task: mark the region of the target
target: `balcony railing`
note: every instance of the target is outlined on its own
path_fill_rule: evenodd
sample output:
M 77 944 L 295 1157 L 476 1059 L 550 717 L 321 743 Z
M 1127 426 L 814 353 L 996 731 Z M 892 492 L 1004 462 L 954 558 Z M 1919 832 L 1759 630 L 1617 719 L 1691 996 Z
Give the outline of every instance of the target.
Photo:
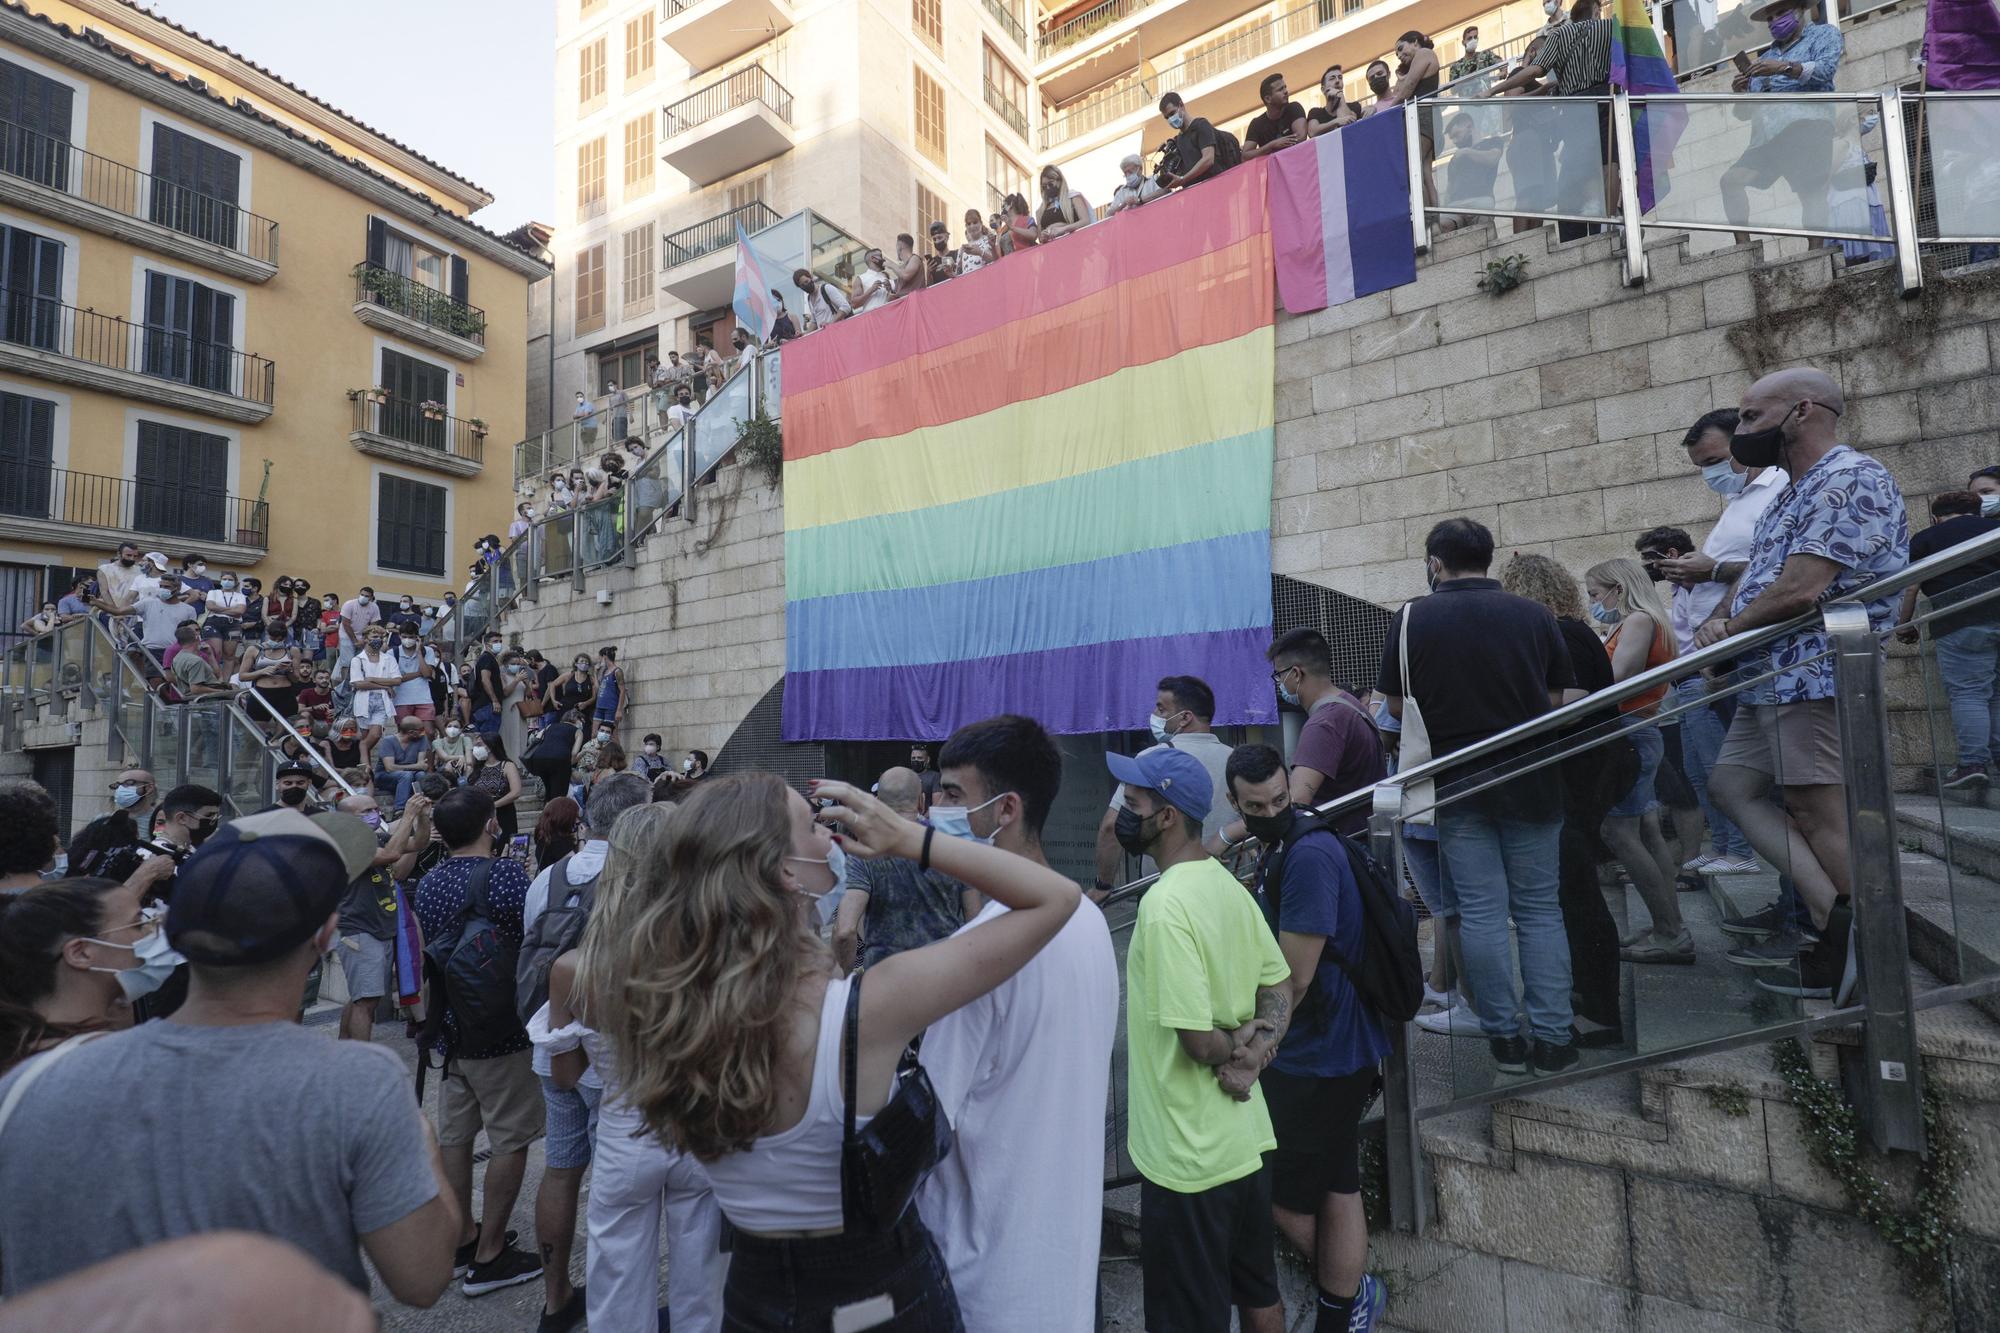
M 663 269 L 670 269 L 733 244 L 739 221 L 746 233 L 754 233 L 778 221 L 780 215 L 761 201 L 752 200 L 663 237 Z
M 70 144 L 10 122 L 0 121 L 0 172 L 130 217 L 159 225 L 263 263 L 276 265 L 278 253 L 278 223 L 188 187 L 77 148 Z
M 982 0 L 986 8 L 992 16 L 1025 53 L 1028 49 L 1027 35 L 1022 20 L 1008 6 L 1003 0 Z
M 0 287 L 0 343 L 14 344 L 112 370 L 136 373 L 269 406 L 274 400 L 275 366 L 271 361 L 219 343 L 164 328 L 131 323 L 121 318 L 66 306 L 55 299 Z
M 984 84 L 984 93 L 987 104 L 1001 115 L 1024 141 L 1028 135 L 1028 126 L 1025 111 L 988 79 Z
M 1123 19 L 1151 7 L 1159 0 L 1107 0 L 1040 34 L 1037 44 L 1037 59 L 1045 59 L 1061 51 L 1077 45 Z
M 483 309 L 454 299 L 448 294 L 390 270 L 362 262 L 353 271 L 356 283 L 355 301 L 371 303 L 445 333 L 483 346 L 486 322 Z
M 0 461 L 0 520 L 25 519 L 73 528 L 86 528 L 260 548 L 268 548 L 268 504 L 174 481 L 155 481 L 82 473 L 35 463 Z
M 740 106 L 760 101 L 788 125 L 792 124 L 793 95 L 760 65 L 754 63 L 667 106 L 663 113 L 663 138 L 671 138 L 716 118 Z
M 484 423 L 449 415 L 441 408 L 356 388 L 348 393 L 353 409 L 352 429 L 475 463 L 483 463 L 483 445 L 487 430 Z

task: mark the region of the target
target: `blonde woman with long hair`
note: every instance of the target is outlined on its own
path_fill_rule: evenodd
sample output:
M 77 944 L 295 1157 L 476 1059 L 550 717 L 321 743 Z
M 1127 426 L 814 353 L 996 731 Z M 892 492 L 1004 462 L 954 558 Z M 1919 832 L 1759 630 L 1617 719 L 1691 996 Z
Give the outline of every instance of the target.
M 905 1117 L 923 1102 L 924 1081 L 896 1077 L 906 1046 L 929 1025 L 1013 975 L 1064 926 L 1081 898 L 1075 885 L 1052 870 L 993 847 L 934 833 L 844 782 L 815 783 L 820 813 L 773 776 L 751 774 L 704 782 L 675 814 L 662 856 L 646 864 L 643 910 L 604 930 L 605 954 L 591 974 L 605 979 L 600 1029 L 612 1038 L 622 1094 L 663 1142 L 702 1161 L 734 1236 L 724 1302 L 728 1327 L 747 1333 L 825 1329 L 843 1310 L 852 1326 L 959 1332 L 963 1327 L 944 1261 L 913 1206 L 877 1228 L 848 1213 L 842 1185 L 846 1067 L 852 1058 L 856 1131 L 891 1105 Z M 817 931 L 816 903 L 844 882 L 846 856 L 900 856 L 932 866 L 1013 909 L 977 928 L 885 960 L 855 979 L 842 976 Z
M 1678 907 L 1677 859 L 1668 849 L 1654 805 L 1654 781 L 1664 753 L 1664 737 L 1652 720 L 1668 690 L 1662 685 L 1618 704 L 1629 726 L 1628 735 L 1639 755 L 1641 771 L 1630 789 L 1612 807 L 1602 824 L 1602 837 L 1629 873 L 1651 917 L 1651 928 L 1628 937 L 1619 955 L 1628 962 L 1689 965 L 1695 961 L 1695 949 Z M 1675 658 L 1677 649 L 1667 605 L 1639 562 L 1629 557 L 1599 563 L 1586 571 L 1585 582 L 1593 618 L 1613 628 L 1604 646 L 1611 657 L 1614 681 L 1623 681 Z
M 636 806 L 618 818 L 605 836 L 609 844 L 588 923 L 576 949 L 559 956 L 551 968 L 547 1009 L 530 1024 L 530 1036 L 551 1051 L 551 1077 L 560 1087 L 574 1087 L 588 1064 L 604 1085 L 593 1146 L 593 1178 L 587 1206 L 586 1311 L 590 1324 L 606 1330 L 652 1328 L 659 1307 L 658 1276 L 661 1229 L 665 1222 L 670 1260 L 666 1306 L 673 1328 L 712 1333 L 721 1328 L 725 1262 L 720 1253 L 721 1215 L 705 1172 L 691 1156 L 664 1146 L 622 1094 L 610 1041 L 593 1027 L 619 989 L 615 943 L 651 911 L 664 883 L 649 870 L 671 856 L 673 803 Z

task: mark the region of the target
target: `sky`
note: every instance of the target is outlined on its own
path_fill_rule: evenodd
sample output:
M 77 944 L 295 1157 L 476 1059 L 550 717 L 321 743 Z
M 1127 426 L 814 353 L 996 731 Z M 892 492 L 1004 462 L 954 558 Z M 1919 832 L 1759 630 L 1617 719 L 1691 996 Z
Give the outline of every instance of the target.
M 148 0 L 147 8 L 274 71 L 306 91 L 474 182 L 496 198 L 475 219 L 501 233 L 529 220 L 553 221 L 553 0 L 344 0 L 332 6 L 289 0 Z

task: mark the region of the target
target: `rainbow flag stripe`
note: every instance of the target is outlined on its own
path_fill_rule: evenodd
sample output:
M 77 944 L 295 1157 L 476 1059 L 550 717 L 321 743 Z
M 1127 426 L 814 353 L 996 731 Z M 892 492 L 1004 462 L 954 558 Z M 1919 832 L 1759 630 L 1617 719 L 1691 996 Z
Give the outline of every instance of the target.
M 1274 700 L 1262 654 L 1271 634 L 1269 531 L 1273 458 L 1273 269 L 1261 163 L 1197 188 L 785 346 L 786 683 L 783 731 L 786 740 L 941 738 L 963 722 L 1006 711 L 1025 712 L 1060 734 L 1143 728 L 1161 675 L 1195 673 L 1216 689 L 1218 725 L 1273 721 Z
M 1616 0 L 1612 13 L 1613 35 L 1609 84 L 1633 94 L 1678 94 L 1678 81 L 1668 61 L 1645 0 Z M 1633 131 L 1641 212 L 1651 212 L 1667 181 L 1675 147 L 1686 127 L 1688 114 L 1685 104 L 1658 104 L 1634 108 Z

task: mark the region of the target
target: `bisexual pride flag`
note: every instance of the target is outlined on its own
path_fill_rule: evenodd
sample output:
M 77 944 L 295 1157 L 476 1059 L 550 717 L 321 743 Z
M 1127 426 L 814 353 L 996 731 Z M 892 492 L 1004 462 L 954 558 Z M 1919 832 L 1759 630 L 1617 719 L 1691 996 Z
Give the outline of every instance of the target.
M 1293 315 L 1311 312 L 1416 280 L 1404 108 L 1379 113 L 1262 160 L 1269 168 L 1269 206 L 1279 296 Z
M 1263 173 L 1249 166 L 787 344 L 783 348 L 786 668 L 782 734 L 786 740 L 942 738 L 964 723 L 1008 711 L 1031 715 L 1057 734 L 1143 728 L 1162 675 L 1194 673 L 1215 688 L 1218 724 L 1272 722 L 1276 712 L 1264 651 L 1271 639 L 1270 524 L 1273 459 L 1274 299 Z

